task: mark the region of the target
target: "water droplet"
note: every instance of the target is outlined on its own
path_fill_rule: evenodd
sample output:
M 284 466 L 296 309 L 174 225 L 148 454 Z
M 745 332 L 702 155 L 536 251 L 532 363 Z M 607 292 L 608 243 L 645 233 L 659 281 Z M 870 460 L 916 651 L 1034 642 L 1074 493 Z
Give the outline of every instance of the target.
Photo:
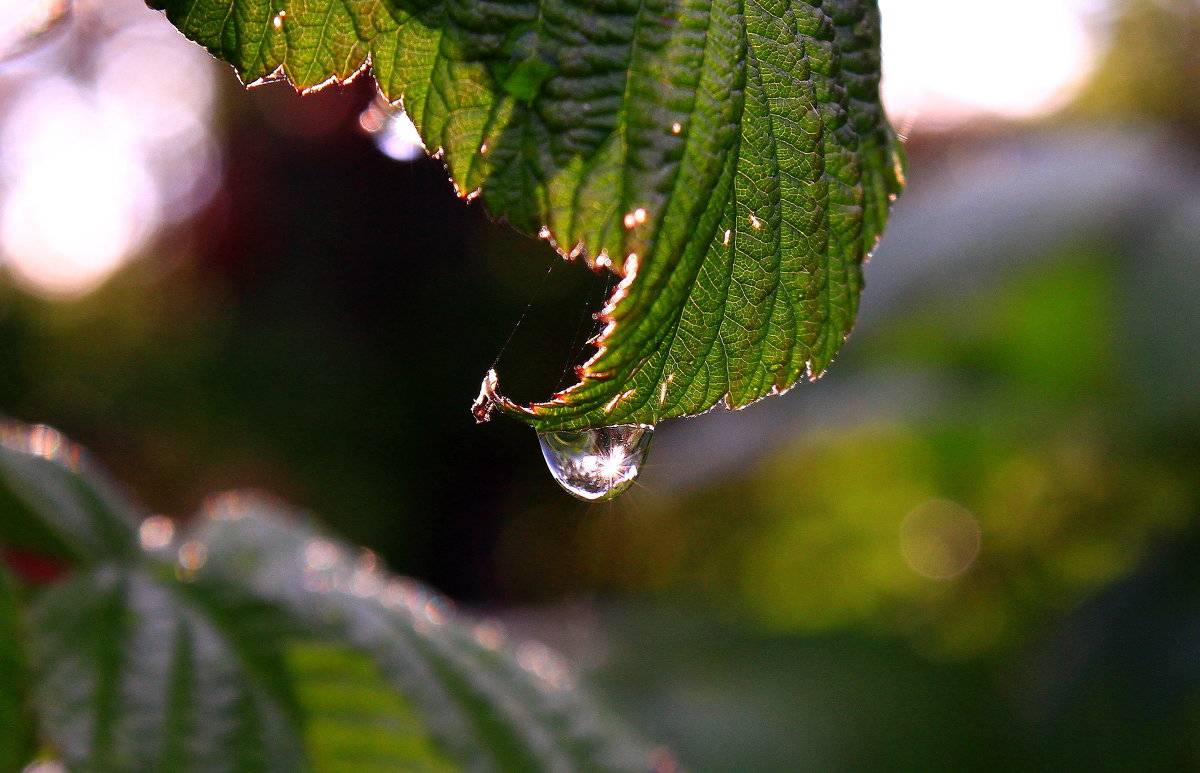
M 472 632 L 475 640 L 480 646 L 488 650 L 495 651 L 501 649 L 506 639 L 506 633 L 502 624 L 497 621 L 485 620 L 475 625 Z
M 539 440 L 543 455 L 553 477 L 570 494 L 586 501 L 600 501 L 612 499 L 631 486 L 639 473 L 647 451 L 654 427 L 650 425 L 623 424 L 576 431 L 556 431 L 539 433 Z
M 193 540 L 184 543 L 179 549 L 177 556 L 177 577 L 182 580 L 189 580 L 193 579 L 197 571 L 203 567 L 207 560 L 207 548 L 203 543 Z
M 139 528 L 139 540 L 143 549 L 148 551 L 159 550 L 169 546 L 173 539 L 175 530 L 173 522 L 169 518 L 162 516 L 152 516 L 143 520 Z
M 308 568 L 319 571 L 330 570 L 340 559 L 340 552 L 335 544 L 323 539 L 314 539 L 306 545 L 304 553 L 305 562 Z

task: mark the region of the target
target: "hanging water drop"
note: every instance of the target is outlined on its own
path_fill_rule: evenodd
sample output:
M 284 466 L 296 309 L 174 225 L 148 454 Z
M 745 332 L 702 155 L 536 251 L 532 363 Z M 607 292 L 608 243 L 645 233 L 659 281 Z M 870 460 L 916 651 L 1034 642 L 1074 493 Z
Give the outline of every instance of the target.
M 555 431 L 539 433 L 539 441 L 543 455 L 553 477 L 569 494 L 586 501 L 600 501 L 612 499 L 632 485 L 644 461 L 654 428 L 652 425 L 625 424 L 595 428 L 579 431 Z

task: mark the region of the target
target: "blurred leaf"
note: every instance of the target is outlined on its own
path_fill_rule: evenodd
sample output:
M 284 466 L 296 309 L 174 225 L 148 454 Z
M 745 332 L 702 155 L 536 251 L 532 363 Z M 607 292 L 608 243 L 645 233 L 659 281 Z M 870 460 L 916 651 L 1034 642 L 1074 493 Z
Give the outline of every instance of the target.
M 23 650 L 24 638 L 20 629 L 18 595 L 14 580 L 7 570 L 0 564 L 0 773 L 19 771 L 31 759 L 34 749 L 32 727 L 28 720 L 25 703 L 26 679 L 26 664 Z
M 44 426 L 32 427 L 0 423 L 0 541 L 56 556 L 87 562 L 97 559 L 131 555 L 137 548 L 136 527 L 138 512 L 87 460 L 84 453 L 54 430 Z
M 245 82 L 284 77 L 303 90 L 352 77 L 369 63 L 386 97 L 403 103 L 429 148 L 442 156 L 461 195 L 481 196 L 493 216 L 550 240 L 560 251 L 625 277 L 601 314 L 607 326 L 595 342 L 600 351 L 579 370 L 579 385 L 526 409 L 492 392 L 476 412 L 482 418 L 495 407 L 543 430 L 640 423 L 700 413 L 717 404 L 738 407 L 823 373 L 852 327 L 862 285 L 861 264 L 882 231 L 890 201 L 902 185 L 901 152 L 879 102 L 879 16 L 874 0 L 822 4 L 793 0 L 741 4 L 727 0 L 666 0 L 598 6 L 550 0 L 496 3 L 433 0 L 274 2 L 264 0 L 149 0 L 189 37 L 234 66 Z
M 310 762 L 316 771 L 361 773 L 423 770 L 438 773 L 460 770 L 431 746 L 427 732 L 410 706 L 383 682 L 375 664 L 361 652 L 319 644 L 297 644 L 289 648 L 287 655 L 289 668 L 296 676 L 299 699 L 310 714 L 306 735 Z
M 586 626 L 590 636 L 570 636 L 582 654 L 602 650 L 594 678 L 619 705 L 662 736 L 671 738 L 675 748 L 699 770 L 717 773 L 942 773 L 1055 769 L 1012 766 L 1009 729 L 990 692 L 994 684 L 991 674 L 976 664 L 938 662 L 916 652 L 891 636 L 833 634 L 799 636 L 768 634 L 729 619 L 721 609 L 626 600 L 602 604 L 571 624 Z M 562 631 L 564 618 L 572 619 L 571 605 L 555 606 L 531 613 L 535 630 Z
M 1137 569 L 1096 594 L 1058 623 L 1051 635 L 1043 638 L 1021 664 L 1022 671 L 1010 686 L 1024 735 L 1022 769 L 1129 773 L 1196 769 L 1200 759 L 1195 730 L 1200 704 L 1200 574 L 1196 560 L 1200 537 L 1194 521 L 1190 531 L 1157 545 Z
M 352 645 L 371 656 L 385 680 L 419 712 L 441 749 L 465 769 L 489 771 L 643 771 L 647 766 L 647 748 L 610 721 L 575 687 L 558 657 L 538 644 L 525 644 L 515 652 L 501 644 L 501 633 L 485 622 L 473 627 L 453 620 L 449 603 L 416 583 L 377 571 L 374 556 L 331 540 L 266 499 L 234 493 L 218 499 L 193 537 L 195 544 L 203 545 L 207 558 L 195 581 L 236 590 L 276 606 L 308 634 Z
M 32 625 L 36 680 L 35 697 L 43 729 L 63 760 L 75 769 L 111 771 L 276 771 L 292 773 L 305 769 L 300 718 L 276 638 L 268 626 L 256 625 L 253 617 L 228 614 L 218 617 L 176 582 L 158 580 L 141 570 L 103 564 L 49 589 L 35 604 Z
M 473 627 L 451 619 L 449 603 L 413 582 L 384 574 L 368 551 L 351 561 L 352 551 L 261 497 L 234 493 L 217 498 L 196 528 L 174 544 L 173 531 L 158 517 L 141 525 L 148 552 L 141 552 L 129 512 L 80 466 L 78 452 L 50 429 L 9 429 L 0 492 L 18 506 L 5 522 L 33 521 L 88 565 L 35 599 L 31 623 L 35 703 L 45 735 L 72 769 L 106 771 L 273 771 L 394 769 L 498 771 L 644 771 L 649 760 L 647 747 L 607 720 L 573 685 L 561 661 L 541 645 L 503 646 L 501 632 L 488 624 Z

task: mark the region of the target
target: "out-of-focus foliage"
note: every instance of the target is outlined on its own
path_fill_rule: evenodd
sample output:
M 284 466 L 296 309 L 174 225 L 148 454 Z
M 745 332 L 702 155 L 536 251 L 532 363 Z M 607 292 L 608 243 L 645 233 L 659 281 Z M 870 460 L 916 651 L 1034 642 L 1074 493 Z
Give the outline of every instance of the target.
M 1150 120 L 1189 129 L 1195 137 L 1200 128 L 1200 51 L 1195 42 L 1200 38 L 1200 6 L 1190 0 L 1128 0 L 1119 4 L 1108 50 L 1096 72 L 1075 105 L 1076 112 L 1089 117 L 1108 117 L 1119 121 Z
M 22 638 L 18 586 L 6 568 L 0 566 L 0 771 L 18 770 L 31 758 L 33 750 L 33 734 L 27 711 L 27 666 L 21 642 Z
M 512 649 L 494 623 L 472 627 L 452 618 L 448 603 L 417 584 L 382 572 L 369 550 L 359 556 L 259 495 L 231 493 L 216 499 L 177 540 L 173 522 L 161 516 L 143 518 L 94 472 L 79 449 L 45 426 L 30 429 L 0 426 L 0 539 L 15 550 L 41 549 L 45 542 L 27 535 L 56 534 L 74 571 L 31 598 L 27 615 L 28 637 L 18 634 L 22 612 L 7 581 L 0 588 L 0 632 L 5 633 L 0 657 L 9 669 L 0 700 L 7 735 L 2 750 L 14 769 L 24 761 L 23 686 L 29 681 L 42 738 L 71 769 L 117 771 L 342 771 L 410 769 L 433 772 L 594 770 L 598 773 L 646 770 L 649 751 L 584 699 L 556 655 L 531 641 Z
M 258 485 L 325 516 L 333 529 L 468 603 L 501 610 L 515 640 L 528 633 L 565 649 L 639 725 L 677 749 L 689 769 L 719 773 L 1034 770 L 1152 773 L 1198 768 L 1200 484 L 1200 315 L 1200 179 L 1193 118 L 1200 92 L 1188 86 L 1161 100 L 1157 85 L 1189 71 L 1198 45 L 1186 3 L 1120 3 L 1101 71 L 1069 112 L 1018 126 L 992 119 L 931 131 L 924 115 L 912 116 L 909 187 L 870 266 L 858 328 L 829 377 L 741 412 L 661 425 L 647 469 L 624 503 L 590 507 L 563 498 L 547 475 L 531 432 L 509 421 L 476 428 L 462 409 L 532 298 L 500 365 L 510 395 L 530 399 L 566 384 L 605 292 L 602 280 L 514 237 L 456 199 L 437 163 L 386 161 L 358 121 L 375 96 L 368 81 L 300 98 L 274 85 L 244 92 L 226 77 L 213 129 L 225 172 L 200 220 L 181 224 L 91 296 L 56 303 L 0 285 L 0 412 L 60 425 L 96 449 L 156 512 L 193 512 L 206 491 Z M 22 578 L 55 577 L 44 556 L 7 559 Z
M 1092 249 L 1062 254 L 1017 279 L 917 313 L 874 336 L 865 347 L 884 383 L 905 371 L 922 370 L 938 380 L 918 387 L 917 400 L 937 390 L 946 395 L 920 416 L 876 419 L 850 428 L 806 433 L 772 453 L 752 474 L 674 503 L 648 501 L 619 519 L 594 519 L 580 537 L 553 528 L 549 515 L 527 515 L 529 526 L 515 525 L 509 548 L 519 552 L 533 530 L 557 536 L 560 574 L 581 563 L 595 568 L 591 581 L 632 591 L 675 586 L 748 613 L 771 631 L 816 631 L 854 626 L 909 637 L 923 650 L 961 658 L 1013 647 L 1050 614 L 1128 571 L 1142 559 L 1147 542 L 1182 527 L 1200 504 L 1194 477 L 1185 464 L 1161 458 L 1153 443 L 1138 443 L 1133 401 L 1112 346 L 1118 310 L 1111 257 Z M 597 553 L 622 558 L 612 563 L 587 559 Z M 931 513 L 945 522 L 920 529 Z

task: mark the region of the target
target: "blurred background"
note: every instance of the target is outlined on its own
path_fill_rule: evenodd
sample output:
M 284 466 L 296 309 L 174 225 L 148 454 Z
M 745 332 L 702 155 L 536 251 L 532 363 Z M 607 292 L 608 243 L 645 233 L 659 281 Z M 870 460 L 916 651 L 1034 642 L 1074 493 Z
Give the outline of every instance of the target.
M 378 102 L 369 76 L 301 99 L 280 83 L 244 91 L 234 76 L 135 0 L 0 0 L 0 415 L 54 425 L 85 445 L 155 511 L 186 517 L 215 490 L 260 487 L 319 514 L 331 529 L 382 554 L 394 569 L 434 584 L 469 610 L 501 617 L 516 637 L 536 636 L 560 648 L 612 706 L 676 751 L 691 771 L 1179 771 L 1200 769 L 1200 40 L 1200 6 L 1192 0 L 1047 0 L 1034 6 L 965 0 L 883 0 L 886 102 L 910 154 L 909 187 L 869 268 L 859 327 L 826 378 L 746 410 L 662 425 L 640 484 L 613 505 L 571 501 L 546 474 L 532 431 L 511 421 L 476 427 L 467 409 L 493 359 L 512 397 L 537 400 L 565 383 L 609 283 L 488 222 L 479 207 L 457 200 L 439 163 L 425 159 L 406 119 Z

